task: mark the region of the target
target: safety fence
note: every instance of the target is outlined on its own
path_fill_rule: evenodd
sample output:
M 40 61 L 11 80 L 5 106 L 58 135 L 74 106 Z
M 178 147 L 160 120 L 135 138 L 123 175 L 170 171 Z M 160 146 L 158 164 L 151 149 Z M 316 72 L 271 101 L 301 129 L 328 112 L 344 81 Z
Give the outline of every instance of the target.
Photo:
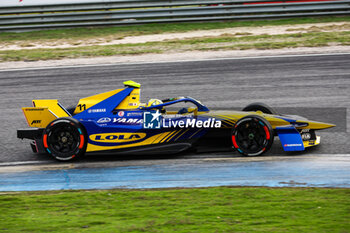
M 0 31 L 16 31 L 46 29 L 65 27 L 99 26 L 174 22 L 205 21 L 231 20 L 254 19 L 267 19 L 289 17 L 320 16 L 331 15 L 350 15 L 350 0 L 334 0 L 330 1 L 324 0 L 319 1 L 315 0 L 297 0 L 281 1 L 251 0 L 212 0 L 208 1 L 204 0 L 121 0 L 117 1 L 73 4 L 40 5 L 32 6 L 8 7 L 0 7 Z

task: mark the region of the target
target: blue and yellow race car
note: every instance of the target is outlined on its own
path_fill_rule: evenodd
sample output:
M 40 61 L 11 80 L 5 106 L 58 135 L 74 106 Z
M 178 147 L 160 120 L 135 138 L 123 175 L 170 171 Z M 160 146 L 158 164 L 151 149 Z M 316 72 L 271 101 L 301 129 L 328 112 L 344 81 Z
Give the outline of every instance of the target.
M 241 111 L 211 111 L 199 101 L 189 97 L 170 98 L 165 100 L 153 99 L 144 104 L 140 103 L 140 84 L 132 81 L 124 82 L 125 88 L 99 94 L 81 99 L 75 107 L 66 109 L 56 100 L 32 100 L 33 107 L 26 107 L 22 108 L 28 124 L 31 128 L 17 130 L 17 138 L 31 139 L 32 150 L 37 153 L 47 153 L 58 160 L 65 161 L 77 158 L 87 153 L 158 154 L 172 154 L 190 150 L 195 152 L 212 151 L 216 148 L 225 148 L 237 151 L 246 156 L 258 156 L 269 150 L 276 136 L 278 136 L 285 151 L 301 151 L 308 147 L 315 146 L 320 143 L 320 136 L 316 136 L 315 131 L 336 126 L 331 124 L 307 120 L 303 117 L 282 115 L 277 113 L 270 107 L 261 103 L 250 104 Z

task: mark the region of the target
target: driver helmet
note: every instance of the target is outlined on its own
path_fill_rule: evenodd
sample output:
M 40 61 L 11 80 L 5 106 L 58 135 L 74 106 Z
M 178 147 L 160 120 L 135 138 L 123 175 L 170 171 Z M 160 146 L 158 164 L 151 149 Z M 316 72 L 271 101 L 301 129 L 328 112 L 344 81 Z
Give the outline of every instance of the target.
M 157 99 L 151 99 L 147 102 L 146 107 L 149 107 L 161 104 L 163 103 L 161 100 Z
M 158 99 L 151 99 L 147 102 L 146 107 L 156 106 L 155 105 L 163 104 L 163 101 L 162 101 Z M 160 110 L 161 113 L 165 113 L 166 111 L 164 107 L 161 109 Z

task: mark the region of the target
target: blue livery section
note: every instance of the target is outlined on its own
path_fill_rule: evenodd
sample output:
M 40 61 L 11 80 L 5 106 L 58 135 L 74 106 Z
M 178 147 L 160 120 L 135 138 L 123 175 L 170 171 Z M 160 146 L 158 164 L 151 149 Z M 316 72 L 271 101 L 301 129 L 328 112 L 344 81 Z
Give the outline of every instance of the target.
M 302 151 L 305 149 L 304 146 L 302 138 L 300 134 L 296 128 L 292 126 L 288 126 L 286 127 L 276 127 L 276 131 L 279 137 L 283 147 L 285 151 Z
M 210 111 L 206 107 L 189 97 L 184 97 L 159 105 L 148 107 L 142 107 L 130 110 L 126 109 L 114 110 L 134 89 L 129 87 L 92 106 L 84 111 L 72 117 L 78 120 L 84 125 L 88 136 L 87 140 L 89 144 L 97 146 L 102 146 L 106 148 L 110 147 L 130 145 L 140 143 L 154 136 L 160 135 L 154 141 L 146 143 L 145 145 L 157 143 L 171 143 L 180 141 L 200 138 L 208 131 L 210 127 L 206 128 L 196 127 L 197 121 L 206 121 L 210 118 L 206 116 L 194 116 L 192 113 L 187 116 L 175 115 L 170 114 L 165 120 L 167 124 L 161 127 L 163 117 L 159 110 L 166 106 L 180 102 L 192 102 L 202 111 Z M 158 123 L 155 127 L 145 127 L 144 123 L 155 123 L 156 119 Z M 186 121 L 190 121 L 192 127 L 186 128 L 181 127 L 180 124 L 184 125 Z M 217 122 L 211 120 L 206 123 L 213 124 Z M 170 119 L 173 124 L 169 124 Z

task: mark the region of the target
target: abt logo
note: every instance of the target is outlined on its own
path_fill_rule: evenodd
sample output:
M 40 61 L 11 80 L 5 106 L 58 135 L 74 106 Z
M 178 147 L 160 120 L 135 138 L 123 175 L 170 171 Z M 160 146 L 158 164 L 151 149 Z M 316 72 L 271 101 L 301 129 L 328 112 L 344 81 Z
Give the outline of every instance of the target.
M 33 120 L 31 123 L 31 125 L 36 124 L 40 124 L 41 122 L 41 120 Z
M 148 129 L 160 129 L 161 127 L 161 114 L 158 110 L 156 111 L 144 112 L 143 121 L 143 128 Z

